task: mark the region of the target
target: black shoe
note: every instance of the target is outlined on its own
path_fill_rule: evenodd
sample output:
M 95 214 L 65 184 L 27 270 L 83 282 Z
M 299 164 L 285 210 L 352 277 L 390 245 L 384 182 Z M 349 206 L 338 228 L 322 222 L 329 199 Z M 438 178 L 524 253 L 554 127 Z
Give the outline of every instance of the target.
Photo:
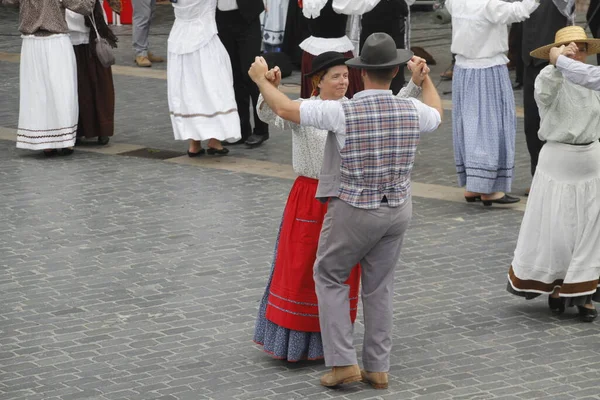
M 558 314 L 562 314 L 565 310 L 565 299 L 563 298 L 557 297 L 559 298 L 554 298 L 550 296 L 548 296 L 548 304 L 550 309 L 554 312 Z
M 220 143 L 224 146 L 228 146 L 244 144 L 246 141 L 247 140 L 243 138 L 235 142 L 230 143 L 230 142 L 223 141 Z
M 57 149 L 46 149 L 48 150 L 44 150 L 43 153 L 46 157 L 51 157 L 59 153 Z
M 110 139 L 110 137 L 108 136 L 99 136 L 97 142 L 101 145 L 107 145 L 109 143 Z
M 246 141 L 246 145 L 252 146 L 256 146 L 260 145 L 265 141 L 269 139 L 269 135 L 268 133 L 260 135 L 256 134 L 252 134 Z
M 225 148 L 220 149 L 210 148 L 210 146 L 207 150 L 207 154 L 212 155 L 225 155 L 229 153 L 229 149 Z
M 72 148 L 63 148 L 60 150 L 60 154 L 64 156 L 66 156 L 70 155 L 74 153 L 74 149 Z
M 479 195 L 475 196 L 465 196 L 465 200 L 469 203 L 471 203 L 475 202 L 479 200 L 481 200 L 481 196 Z
M 194 153 L 189 151 L 188 149 L 187 153 L 188 157 L 192 158 L 195 157 L 205 154 L 206 150 L 202 148 L 199 151 Z
M 592 322 L 598 315 L 598 313 L 596 309 L 591 309 L 581 306 L 577 306 L 579 313 L 579 317 L 582 322 Z
M 490 200 L 482 200 L 484 206 L 490 206 L 494 203 L 499 204 L 512 204 L 520 202 L 520 198 L 512 196 L 505 194 L 504 196 L 498 199 Z

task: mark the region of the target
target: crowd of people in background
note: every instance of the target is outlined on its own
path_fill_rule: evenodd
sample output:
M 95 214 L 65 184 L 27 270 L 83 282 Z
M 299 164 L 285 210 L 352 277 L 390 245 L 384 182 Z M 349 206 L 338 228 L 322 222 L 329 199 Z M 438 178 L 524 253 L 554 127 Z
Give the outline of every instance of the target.
M 406 0 L 292 0 L 281 2 L 258 0 L 172 0 L 175 21 L 168 37 L 167 78 L 169 111 L 175 139 L 188 141 L 187 156 L 228 155 L 230 145 L 258 146 L 269 139 L 269 125 L 292 132 L 293 167 L 298 176 L 289 194 L 278 233 L 270 273 L 256 319 L 254 341 L 275 358 L 290 361 L 324 358 L 331 370 L 321 378 L 321 385 L 332 387 L 361 380 L 378 389 L 387 388 L 391 340 L 394 272 L 412 213 L 411 175 L 420 135 L 437 129 L 443 118 L 442 104 L 425 60 L 408 51 L 410 8 Z M 511 53 L 523 93 L 525 133 L 533 180 L 507 283 L 508 292 L 529 299 L 547 294 L 549 308 L 558 314 L 575 305 L 582 322 L 595 320 L 600 274 L 600 102 L 600 68 L 584 64 L 589 55 L 600 55 L 600 39 L 589 39 L 583 28 L 574 25 L 574 0 L 446 0 L 445 5 L 452 18 L 452 133 L 458 185 L 465 188 L 464 197 L 468 203 L 511 204 L 521 200 L 510 194 L 515 169 L 516 107 L 508 66 L 509 41 L 520 49 Z M 105 146 L 114 134 L 115 93 L 111 69 L 100 60 L 101 43 L 116 48 L 118 39 L 107 26 L 102 0 L 0 0 L 0 4 L 20 7 L 20 30 L 23 35 L 20 70 L 20 108 L 17 135 L 17 148 L 42 151 L 46 156 L 71 154 L 77 141 L 93 138 Z M 134 64 L 143 68 L 166 60 L 150 51 L 149 36 L 156 0 L 133 0 L 133 34 Z M 277 50 L 288 46 L 302 73 L 300 100 L 292 101 L 279 90 L 283 70 L 260 57 L 262 49 Z M 351 336 L 361 293 L 365 320 L 362 372 L 359 368 Z M 587 17 L 594 36 L 600 36 L 599 0 L 592 0 Z M 114 12 L 121 12 L 120 0 L 106 0 Z M 405 86 L 404 66 L 412 76 Z

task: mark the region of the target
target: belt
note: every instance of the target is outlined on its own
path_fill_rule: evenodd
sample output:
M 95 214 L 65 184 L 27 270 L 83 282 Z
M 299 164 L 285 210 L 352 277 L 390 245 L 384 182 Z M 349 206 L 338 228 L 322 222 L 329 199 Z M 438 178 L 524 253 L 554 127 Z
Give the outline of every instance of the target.
M 588 143 L 567 143 L 567 144 L 575 146 L 587 146 L 595 142 L 590 142 Z

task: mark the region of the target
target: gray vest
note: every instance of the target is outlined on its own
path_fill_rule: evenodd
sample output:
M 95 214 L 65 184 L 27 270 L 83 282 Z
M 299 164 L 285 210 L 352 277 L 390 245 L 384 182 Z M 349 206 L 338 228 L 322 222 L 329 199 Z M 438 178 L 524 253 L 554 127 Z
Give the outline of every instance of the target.
M 324 155 L 324 159 L 320 173 L 316 195 L 316 199 L 324 203 L 327 202 L 330 197 L 338 197 L 341 184 L 340 178 L 341 158 L 339 146 L 337 139 L 336 134 L 332 132 L 328 132 Z
M 548 61 L 530 57 L 530 52 L 537 48 L 554 42 L 555 34 L 558 30 L 567 26 L 567 19 L 558 9 L 552 0 L 541 0 L 539 6 L 531 15 L 529 19 L 525 20 L 522 24 L 523 28 L 522 45 L 522 58 L 526 67 L 532 63 L 536 66 L 547 64 Z

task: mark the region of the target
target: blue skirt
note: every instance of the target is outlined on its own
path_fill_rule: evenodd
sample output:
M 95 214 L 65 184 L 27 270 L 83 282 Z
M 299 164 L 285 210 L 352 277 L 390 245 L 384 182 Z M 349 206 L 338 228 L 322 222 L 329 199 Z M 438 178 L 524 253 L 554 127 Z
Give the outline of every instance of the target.
M 271 283 L 273 275 L 281 230 L 280 224 L 276 242 L 271 270 L 267 285 L 259 307 L 259 311 L 255 324 L 254 342 L 263 346 L 264 351 L 271 355 L 274 358 L 294 362 L 302 360 L 313 360 L 322 359 L 324 355 L 322 340 L 320 332 L 305 332 L 292 330 L 279 326 L 272 322 L 266 319 L 266 313 Z
M 466 186 L 467 191 L 479 193 L 510 192 L 513 178 L 516 128 L 516 117 L 513 91 L 507 67 L 502 65 L 480 69 L 455 67 L 452 84 L 453 98 L 452 116 L 453 120 L 453 138 L 455 159 L 459 186 Z

